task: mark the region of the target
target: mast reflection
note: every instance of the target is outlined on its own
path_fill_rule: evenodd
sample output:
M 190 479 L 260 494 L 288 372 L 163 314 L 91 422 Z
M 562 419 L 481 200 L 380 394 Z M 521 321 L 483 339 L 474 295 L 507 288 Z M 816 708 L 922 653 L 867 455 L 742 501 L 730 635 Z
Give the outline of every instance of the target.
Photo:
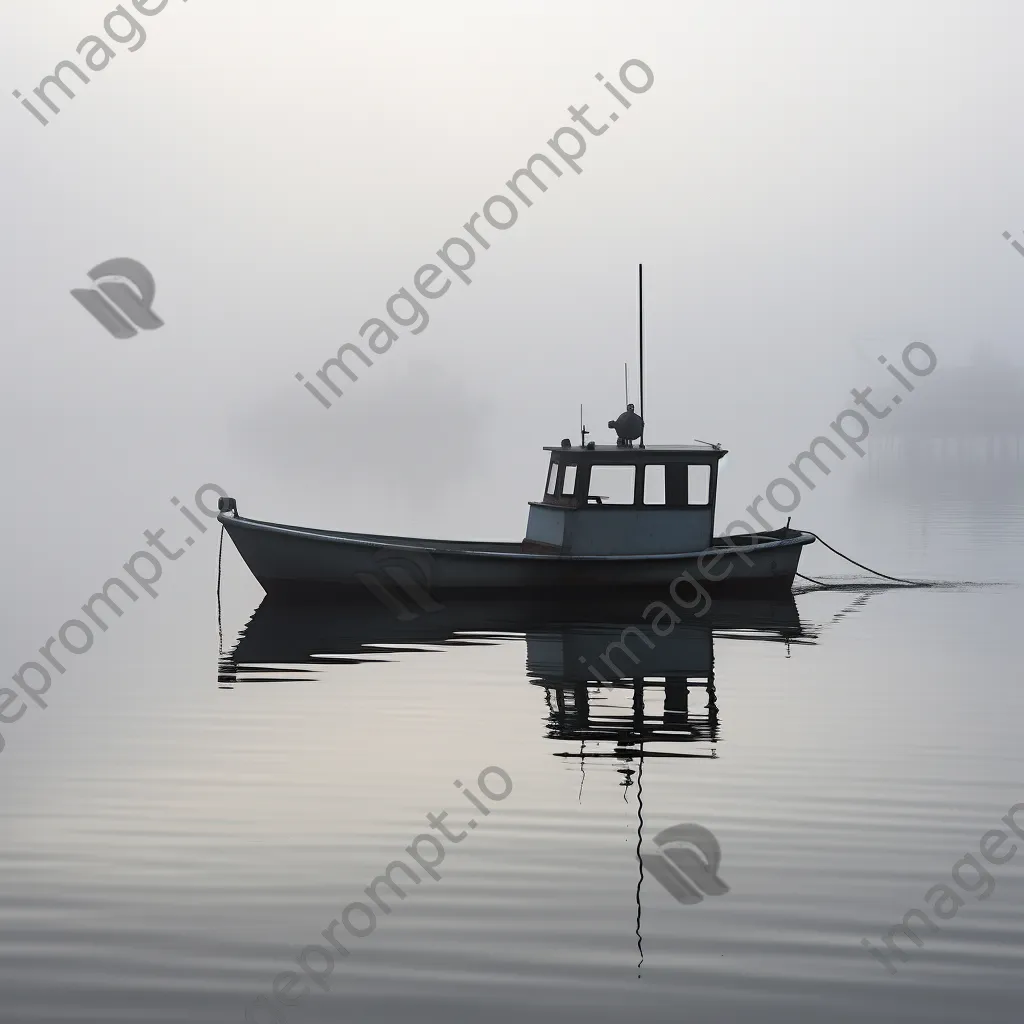
M 632 594 L 571 602 L 563 598 L 449 600 L 419 615 L 399 605 L 399 612 L 367 599 L 359 603 L 305 605 L 267 598 L 255 612 L 230 653 L 221 657 L 219 679 L 222 686 L 318 677 L 325 665 L 358 664 L 373 660 L 417 657 L 425 649 L 526 640 L 526 677 L 544 692 L 546 736 L 560 745 L 553 755 L 579 761 L 581 800 L 588 760 L 616 761 L 624 798 L 636 787 L 636 913 L 637 973 L 640 978 L 644 959 L 642 925 L 643 766 L 647 758 L 714 758 L 720 729 L 715 682 L 715 637 L 790 645 L 816 643 L 818 633 L 801 622 L 793 596 L 770 600 L 715 600 L 703 616 L 675 617 L 669 629 L 646 620 L 642 612 L 664 596 Z

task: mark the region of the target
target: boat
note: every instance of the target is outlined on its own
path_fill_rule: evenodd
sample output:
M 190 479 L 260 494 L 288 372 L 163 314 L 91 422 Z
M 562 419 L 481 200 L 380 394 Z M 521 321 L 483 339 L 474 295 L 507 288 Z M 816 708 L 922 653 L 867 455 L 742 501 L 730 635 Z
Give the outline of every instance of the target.
M 386 603 L 401 602 L 403 594 L 423 606 L 436 593 L 501 592 L 669 587 L 676 602 L 694 608 L 710 593 L 755 596 L 783 593 L 792 587 L 802 547 L 814 541 L 812 534 L 789 528 L 713 537 L 719 465 L 727 451 L 717 445 L 632 445 L 643 431 L 642 418 L 630 407 L 613 422 L 618 441 L 607 446 L 585 441 L 585 428 L 577 445 L 564 438 L 559 446 L 548 447 L 547 483 L 541 500 L 530 502 L 525 538 L 518 542 L 472 542 L 346 532 L 287 525 L 242 517 L 234 497 L 220 498 L 218 517 L 247 566 L 268 594 L 340 596 L 347 592 L 370 590 Z
M 517 542 L 478 542 L 430 539 L 313 529 L 243 518 L 233 497 L 220 497 L 218 518 L 247 565 L 267 594 L 333 598 L 369 590 L 400 617 L 411 613 L 403 598 L 409 598 L 424 611 L 433 606 L 435 593 L 504 594 L 618 588 L 667 588 L 674 603 L 688 609 L 700 609 L 713 592 L 744 596 L 783 594 L 792 588 L 802 547 L 814 541 L 814 535 L 789 528 L 713 537 L 719 463 L 728 453 L 718 444 L 651 446 L 645 445 L 642 265 L 640 269 L 639 367 L 640 412 L 629 401 L 628 365 L 625 372 L 626 411 L 607 424 L 617 435 L 614 445 L 588 441 L 581 408 L 579 446 L 566 437 L 558 446 L 543 449 L 550 454 L 543 498 L 530 502 L 525 538 Z

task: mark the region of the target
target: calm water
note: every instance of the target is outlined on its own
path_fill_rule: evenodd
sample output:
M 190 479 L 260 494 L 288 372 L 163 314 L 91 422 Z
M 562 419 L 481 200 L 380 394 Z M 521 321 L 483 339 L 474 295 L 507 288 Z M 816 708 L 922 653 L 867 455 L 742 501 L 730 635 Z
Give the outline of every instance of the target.
M 793 603 L 718 606 L 706 620 L 683 622 L 641 664 L 650 685 L 587 686 L 578 656 L 592 659 L 616 633 L 641 610 L 445 608 L 403 623 L 381 610 L 294 612 L 260 602 L 235 559 L 226 559 L 225 647 L 234 653 L 218 676 L 212 549 L 190 578 L 188 595 L 162 598 L 146 620 L 119 636 L 119 670 L 72 685 L 4 751 L 0 869 L 0 1015 L 4 1021 L 237 1021 L 353 902 L 369 900 L 363 890 L 429 826 L 425 816 L 446 811 L 453 836 L 435 879 L 409 885 L 366 938 L 335 932 L 347 951 L 325 983 L 285 1010 L 253 1009 L 258 1022 L 551 1020 L 945 1021 L 1018 1019 L 1024 986 L 1024 851 L 992 872 L 996 888 L 984 901 L 960 889 L 964 906 L 899 963 L 895 978 L 865 952 L 937 883 L 951 882 L 951 867 L 1024 796 L 1019 642 L 1024 521 L 1014 465 L 987 474 L 954 467 L 923 475 L 881 464 L 808 503 L 795 521 L 882 570 L 959 581 L 1011 581 L 1011 586 L 798 593 Z M 663 828 L 691 821 L 713 832 L 728 893 L 681 905 L 636 858 Z M 477 776 L 497 765 L 513 783 L 503 800 L 484 798 Z M 848 568 L 815 547 L 802 565 L 811 574 L 846 574 Z M 490 813 L 477 811 L 453 780 L 476 792 Z M 500 797 L 505 787 L 495 772 L 483 779 Z

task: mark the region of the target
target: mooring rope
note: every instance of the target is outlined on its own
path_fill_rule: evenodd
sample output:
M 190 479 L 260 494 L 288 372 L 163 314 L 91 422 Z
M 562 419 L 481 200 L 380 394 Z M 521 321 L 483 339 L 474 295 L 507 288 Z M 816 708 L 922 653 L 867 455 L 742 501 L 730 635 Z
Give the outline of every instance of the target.
M 222 528 L 220 533 L 218 557 L 217 584 L 216 590 L 218 621 L 219 645 L 219 657 L 223 658 L 224 652 L 222 620 L 221 588 L 222 572 L 222 564 L 223 542 L 225 529 L 223 524 L 221 524 Z
M 798 572 L 795 572 L 795 576 L 814 585 L 824 588 L 830 588 L 831 585 L 825 582 L 814 579 Z
M 846 555 L 826 542 L 821 537 L 809 530 L 803 530 L 802 532 L 809 534 L 831 551 L 848 562 L 875 576 L 900 584 L 918 587 L 935 585 L 933 582 L 900 578 L 882 573 L 867 566 Z M 798 572 L 795 575 L 804 580 L 815 585 L 827 588 L 833 587 L 834 585 L 808 577 Z

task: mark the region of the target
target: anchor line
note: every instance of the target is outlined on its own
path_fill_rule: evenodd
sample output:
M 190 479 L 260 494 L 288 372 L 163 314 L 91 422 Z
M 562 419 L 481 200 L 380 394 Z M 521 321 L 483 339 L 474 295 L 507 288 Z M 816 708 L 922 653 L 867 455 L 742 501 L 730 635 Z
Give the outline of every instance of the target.
M 807 582 L 826 589 L 830 589 L 830 585 L 822 581 L 817 580 L 795 571 L 795 576 Z
M 217 580 L 216 591 L 219 641 L 219 657 L 223 659 L 224 651 L 222 619 L 221 585 L 222 579 L 222 564 L 223 542 L 225 529 L 222 522 L 219 542 Z
M 826 542 L 821 537 L 809 530 L 803 531 L 813 537 L 831 551 L 848 562 L 878 577 L 894 582 L 911 586 L 929 585 L 927 581 L 911 580 L 884 574 L 865 565 L 846 555 Z M 830 584 L 810 578 L 798 572 L 794 575 L 813 584 L 828 588 Z

